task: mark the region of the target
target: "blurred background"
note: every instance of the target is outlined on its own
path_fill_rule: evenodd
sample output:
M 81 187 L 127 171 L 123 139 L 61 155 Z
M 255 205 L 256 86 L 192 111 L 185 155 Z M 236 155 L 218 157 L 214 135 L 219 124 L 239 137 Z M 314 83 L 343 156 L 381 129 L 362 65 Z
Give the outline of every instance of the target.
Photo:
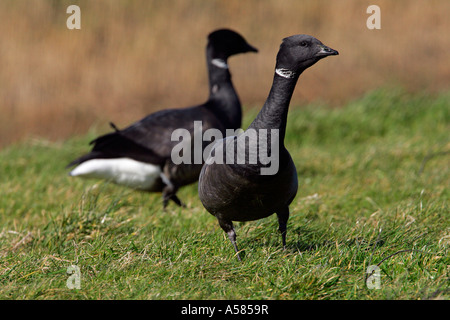
M 426 91 L 432 93 L 448 90 L 450 83 L 450 1 L 446 0 L 344 0 L 337 1 L 325 0 L 248 0 L 244 1 L 194 0 L 175 1 L 171 0 L 98 0 L 94 1 L 58 0 L 1 0 L 0 6 L 0 148 L 22 139 L 37 136 L 59 142 L 71 136 L 83 134 L 94 125 L 106 125 L 110 120 L 123 127 L 156 110 L 188 106 L 204 102 L 209 94 L 205 58 L 206 36 L 217 28 L 230 28 L 242 34 L 249 42 L 260 50 L 258 54 L 248 54 L 232 57 L 229 62 L 235 86 L 245 108 L 260 108 L 267 97 L 272 81 L 276 54 L 283 37 L 300 33 L 312 34 L 327 45 L 339 51 L 341 55 L 324 60 L 302 75 L 290 106 L 296 109 L 310 103 L 325 103 L 337 108 L 369 91 L 379 88 L 400 88 L 410 93 Z M 66 28 L 67 8 L 71 3 L 81 7 L 81 30 L 70 30 Z M 377 4 L 381 10 L 381 30 L 369 30 L 366 26 L 367 6 Z

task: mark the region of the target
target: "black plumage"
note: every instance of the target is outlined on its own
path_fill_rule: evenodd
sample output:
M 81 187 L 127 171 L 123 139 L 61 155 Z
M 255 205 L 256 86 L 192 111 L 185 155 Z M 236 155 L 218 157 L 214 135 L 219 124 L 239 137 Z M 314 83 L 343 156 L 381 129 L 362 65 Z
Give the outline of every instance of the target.
M 338 52 L 324 45 L 314 37 L 306 35 L 296 35 L 283 39 L 277 56 L 273 84 L 266 102 L 257 116 L 246 131 L 241 135 L 216 142 L 209 158 L 203 167 L 200 175 L 198 188 L 201 201 L 206 209 L 217 218 L 220 226 L 227 233 L 240 260 L 238 249 L 236 243 L 236 235 L 232 221 L 247 221 L 261 219 L 276 212 L 284 248 L 286 244 L 286 229 L 289 216 L 289 206 L 296 195 L 298 187 L 297 174 L 295 166 L 291 157 L 284 145 L 284 141 L 289 104 L 298 79 L 301 73 L 321 59 L 330 55 L 337 55 Z M 235 159 L 240 155 L 246 155 L 246 161 L 240 164 L 236 161 L 229 163 L 221 164 L 213 160 L 223 153 L 223 158 L 231 153 L 235 154 L 228 159 Z M 264 146 L 267 150 L 267 154 L 271 155 L 273 163 L 278 162 L 273 171 L 268 174 L 261 174 L 272 165 L 259 159 Z M 258 156 L 257 161 L 252 163 L 250 159 L 254 155 Z
M 170 199 L 181 206 L 181 202 L 176 195 L 178 188 L 197 181 L 202 164 L 183 164 L 175 165 L 171 159 L 172 148 L 179 142 L 171 141 L 171 135 L 174 130 L 182 128 L 187 129 L 193 136 L 194 130 L 194 121 L 201 121 L 203 130 L 214 128 L 219 129 L 225 137 L 225 129 L 240 129 L 242 116 L 241 105 L 239 98 L 233 86 L 227 63 L 229 57 L 236 54 L 248 52 L 257 52 L 256 48 L 247 43 L 243 37 L 234 31 L 226 29 L 220 29 L 209 34 L 206 50 L 206 56 L 209 78 L 209 99 L 203 104 L 187 108 L 161 110 L 150 115 L 122 130 L 112 125 L 115 131 L 102 136 L 92 141 L 93 148 L 91 152 L 71 162 L 68 166 L 78 165 L 93 159 L 105 159 L 128 158 L 142 162 L 156 165 L 160 167 L 162 176 L 150 187 L 146 187 L 148 191 L 162 191 L 164 208 Z M 208 143 L 203 142 L 203 149 Z

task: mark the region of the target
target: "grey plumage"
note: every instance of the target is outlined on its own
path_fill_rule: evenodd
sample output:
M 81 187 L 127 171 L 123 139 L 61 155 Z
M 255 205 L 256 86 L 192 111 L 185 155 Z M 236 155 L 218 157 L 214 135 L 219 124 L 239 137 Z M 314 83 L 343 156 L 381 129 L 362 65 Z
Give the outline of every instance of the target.
M 275 213 L 277 214 L 283 244 L 285 248 L 287 223 L 289 216 L 289 206 L 297 192 L 298 185 L 296 168 L 289 153 L 284 145 L 288 107 L 299 76 L 306 69 L 324 57 L 338 54 L 338 52 L 324 45 L 314 37 L 306 35 L 296 35 L 283 39 L 277 57 L 273 84 L 268 97 L 262 109 L 246 131 L 237 137 L 224 139 L 216 143 L 210 158 L 203 167 L 200 175 L 198 189 L 201 201 L 206 209 L 217 218 L 220 226 L 228 235 L 240 261 L 240 258 L 236 242 L 236 235 L 232 221 L 245 221 L 261 219 Z M 275 174 L 262 175 L 260 170 L 269 166 L 259 159 L 254 163 L 249 162 L 253 152 L 259 152 L 263 145 L 267 146 L 268 154 L 273 153 L 274 159 L 278 161 L 278 169 Z M 234 158 L 244 153 L 247 157 L 244 164 L 232 163 L 219 164 L 210 161 L 221 152 L 225 153 L 234 152 Z M 259 134 L 255 135 L 246 134 L 253 131 Z M 268 132 L 275 132 L 276 136 L 271 136 Z M 241 143 L 247 138 L 247 144 Z M 267 144 L 262 144 L 266 140 Z

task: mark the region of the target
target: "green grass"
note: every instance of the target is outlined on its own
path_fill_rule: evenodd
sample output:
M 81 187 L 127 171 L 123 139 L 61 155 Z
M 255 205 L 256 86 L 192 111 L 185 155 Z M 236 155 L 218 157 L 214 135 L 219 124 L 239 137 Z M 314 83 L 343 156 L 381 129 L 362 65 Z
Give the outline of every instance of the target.
M 137 192 L 105 182 L 69 178 L 64 165 L 88 149 L 87 142 L 102 131 L 94 129 L 85 136 L 58 143 L 34 139 L 0 150 L 0 298 L 5 299 L 421 299 L 450 298 L 450 265 L 449 160 L 450 94 L 412 96 L 402 91 L 378 90 L 338 110 L 318 105 L 292 109 L 289 115 L 286 143 L 296 164 L 299 176 L 299 192 L 291 207 L 286 250 L 282 250 L 275 215 L 258 221 L 236 224 L 239 246 L 244 252 L 243 262 L 238 262 L 230 243 L 214 217 L 203 208 L 197 196 L 197 185 L 185 187 L 178 193 L 188 206 L 185 210 L 172 205 L 164 213 L 160 195 Z M 367 266 L 378 264 L 381 270 L 380 289 L 368 289 L 365 283 Z M 79 266 L 81 274 L 81 289 L 71 289 L 66 286 L 69 265 Z M 249 123 L 258 110 L 247 110 L 245 124 Z

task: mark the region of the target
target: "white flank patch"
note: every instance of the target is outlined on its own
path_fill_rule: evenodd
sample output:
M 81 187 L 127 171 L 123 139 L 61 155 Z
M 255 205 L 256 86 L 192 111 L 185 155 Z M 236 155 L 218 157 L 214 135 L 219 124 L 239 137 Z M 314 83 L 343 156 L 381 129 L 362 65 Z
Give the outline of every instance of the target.
M 109 180 L 117 184 L 137 189 L 146 190 L 151 189 L 161 174 L 161 169 L 159 166 L 137 161 L 129 158 L 118 158 L 114 159 L 94 159 L 83 162 L 70 172 L 70 176 L 78 176 L 86 178 L 93 178 Z

